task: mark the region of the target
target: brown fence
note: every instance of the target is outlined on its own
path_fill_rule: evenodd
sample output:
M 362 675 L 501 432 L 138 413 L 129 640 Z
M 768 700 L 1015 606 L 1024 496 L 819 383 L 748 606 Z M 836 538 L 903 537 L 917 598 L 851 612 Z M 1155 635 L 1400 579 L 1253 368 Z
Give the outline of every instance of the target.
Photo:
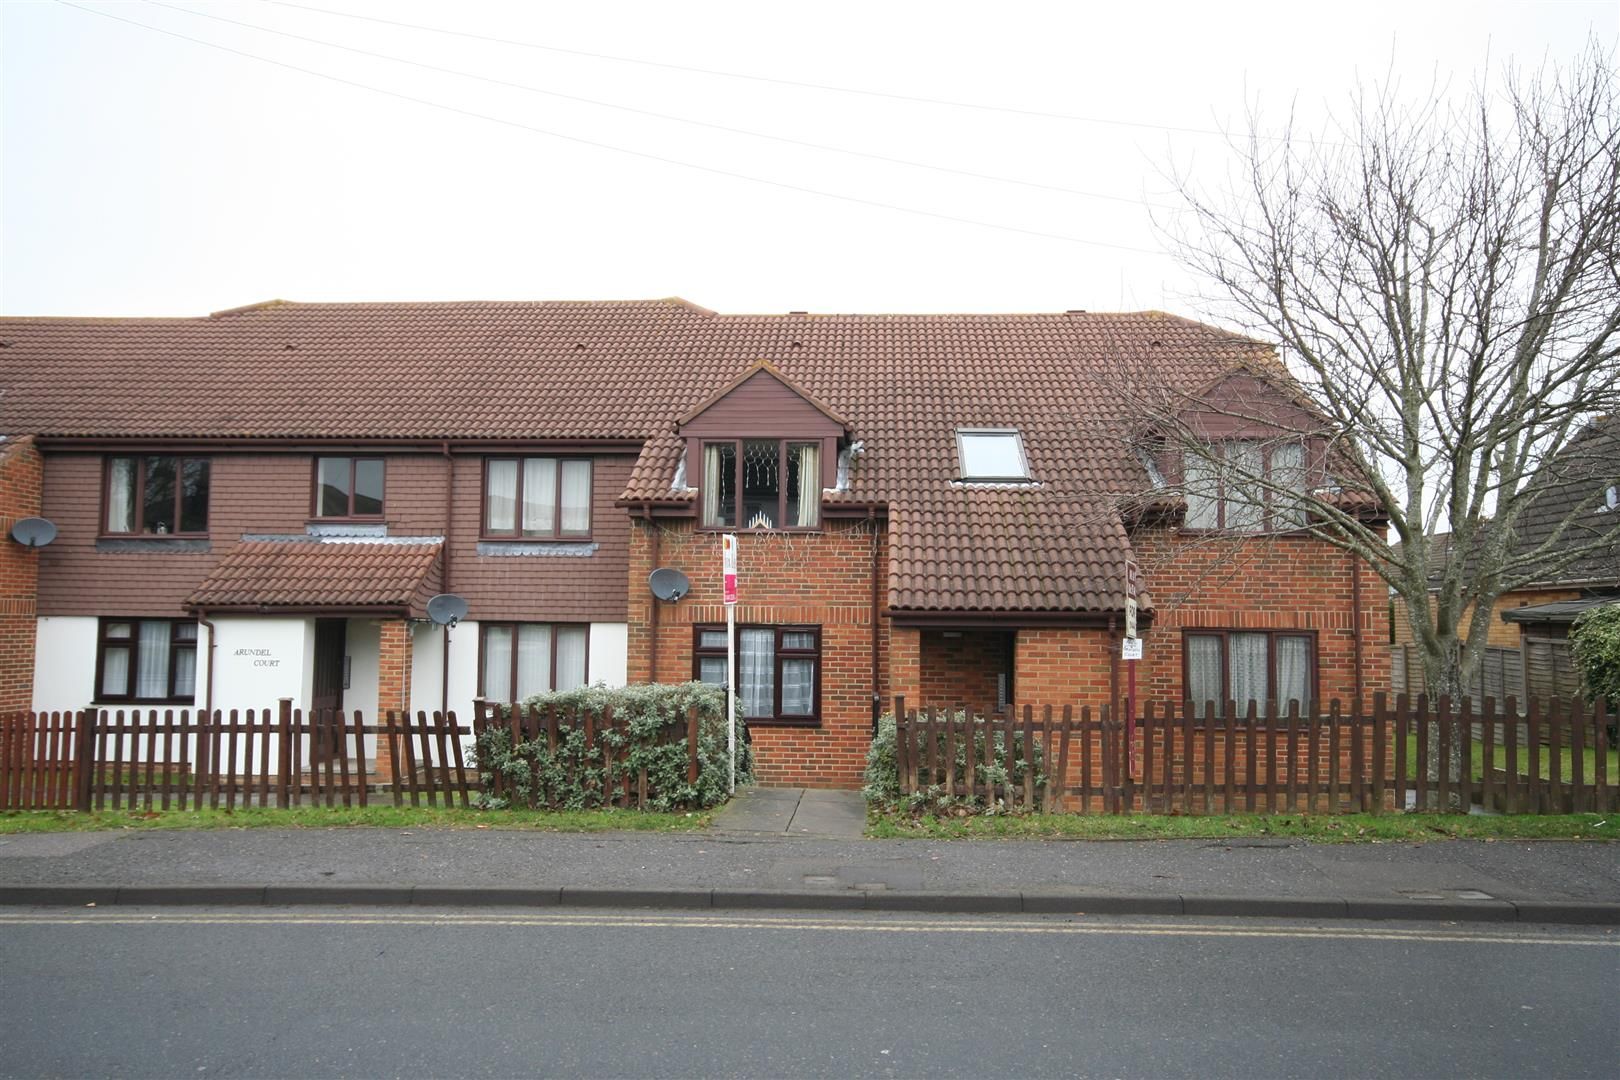
M 611 705 L 606 706 L 600 719 L 589 709 L 567 710 L 551 705 L 496 704 L 474 699 L 474 730 L 479 736 L 490 730 L 508 730 L 513 746 L 543 739 L 550 754 L 557 755 L 561 743 L 573 732 L 579 732 L 583 740 L 578 755 L 563 755 L 567 786 L 571 788 L 584 775 L 592 785 L 600 782 L 600 805 L 645 809 L 652 794 L 646 768 L 631 766 L 632 742 L 629 720 L 616 715 Z M 695 706 L 688 709 L 684 721 L 663 725 L 655 735 L 652 746 L 669 746 L 685 743 L 687 784 L 696 783 L 699 775 L 699 717 Z M 537 761 L 528 789 L 530 807 L 555 807 L 560 805 L 558 795 L 543 782 Z M 513 800 L 518 792 L 500 771 L 491 771 L 491 795 Z M 600 753 L 600 767 L 594 764 Z
M 470 786 L 460 738 L 470 730 L 457 724 L 455 714 L 388 712 L 382 724 L 366 724 L 360 711 L 324 710 L 303 712 L 284 700 L 276 711 L 105 710 L 0 714 L 0 809 L 184 809 L 311 805 L 365 806 L 379 787 L 368 778 L 368 760 L 388 761 L 393 804 L 468 805 Z
M 959 709 L 908 709 L 903 698 L 896 698 L 896 761 L 901 791 L 997 803 L 1011 809 L 1085 813 L 1382 812 L 1389 809 L 1462 810 L 1473 805 L 1508 813 L 1613 812 L 1620 809 L 1611 763 L 1612 721 L 1604 706 L 1588 707 L 1580 699 L 1533 701 L 1521 715 L 1516 700 L 1453 703 L 1401 696 L 1391 705 L 1378 694 L 1371 710 L 1346 709 L 1336 700 L 1325 709 L 1239 712 L 1235 707 L 1147 706 L 1138 717 L 1107 708 L 1025 709 L 989 717 Z M 1431 756 L 1450 767 L 1426 768 Z

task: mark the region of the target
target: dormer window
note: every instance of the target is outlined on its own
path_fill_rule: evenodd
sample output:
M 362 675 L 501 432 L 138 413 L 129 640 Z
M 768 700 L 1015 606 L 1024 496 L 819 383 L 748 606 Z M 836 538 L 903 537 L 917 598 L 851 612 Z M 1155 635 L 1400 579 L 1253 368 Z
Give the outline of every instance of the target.
M 1295 442 L 1267 443 L 1255 440 L 1231 440 L 1211 448 L 1210 459 L 1188 451 L 1183 461 L 1183 482 L 1187 506 L 1184 527 L 1190 530 L 1242 532 L 1280 531 L 1303 528 L 1307 523 L 1306 509 L 1302 501 L 1289 495 L 1304 496 L 1307 487 L 1302 444 Z
M 807 529 L 818 527 L 822 488 L 819 441 L 745 439 L 726 441 L 704 441 L 702 452 L 703 470 L 701 496 L 703 527 L 754 530 Z
M 961 428 L 956 431 L 959 456 L 960 478 L 964 481 L 1002 483 L 1028 482 L 1030 476 L 1019 432 L 1011 428 Z

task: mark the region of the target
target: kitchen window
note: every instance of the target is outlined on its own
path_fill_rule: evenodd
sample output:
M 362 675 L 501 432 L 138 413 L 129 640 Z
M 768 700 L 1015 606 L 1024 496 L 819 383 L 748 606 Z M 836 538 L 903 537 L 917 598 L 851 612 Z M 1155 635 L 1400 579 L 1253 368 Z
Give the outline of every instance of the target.
M 210 462 L 206 458 L 143 455 L 106 458 L 103 525 L 105 535 L 206 535 L 208 527 L 209 480 Z
M 592 461 L 587 458 L 528 457 L 487 459 L 485 465 L 483 534 L 490 538 L 587 539 L 591 536 Z
M 535 695 L 554 690 L 571 690 L 586 684 L 588 664 L 588 626 L 575 624 L 519 623 L 481 623 L 480 693 L 489 700 L 504 703 L 521 702 Z
M 96 674 L 96 702 L 192 703 L 195 696 L 197 624 L 194 620 L 103 618 L 99 620 Z
M 1186 698 L 1202 716 L 1206 702 L 1214 702 L 1217 715 L 1224 715 L 1224 703 L 1231 700 L 1240 716 L 1253 700 L 1258 714 L 1263 715 L 1274 700 L 1280 712 L 1286 712 L 1290 701 L 1298 701 L 1303 714 L 1317 701 L 1316 640 L 1314 634 L 1274 631 L 1190 630 L 1183 633 Z
M 751 625 L 737 627 L 738 686 L 737 694 L 743 717 L 751 721 L 815 724 L 820 716 L 820 627 Z M 713 626 L 695 627 L 693 679 L 719 687 L 727 684 L 726 628 Z

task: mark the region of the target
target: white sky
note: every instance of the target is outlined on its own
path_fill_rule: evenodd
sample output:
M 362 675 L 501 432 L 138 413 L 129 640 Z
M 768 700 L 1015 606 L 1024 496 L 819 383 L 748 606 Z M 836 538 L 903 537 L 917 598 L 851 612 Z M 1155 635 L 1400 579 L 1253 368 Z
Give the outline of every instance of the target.
M 1067 116 L 1032 116 L 750 81 L 397 28 L 269 2 L 71 0 L 97 14 L 42 0 L 1 2 L 0 310 L 8 314 L 111 315 L 195 314 L 262 300 L 621 299 L 679 295 L 719 311 L 1025 311 L 1160 308 L 1197 315 L 1193 283 L 1162 251 L 1144 203 L 1166 198 L 1160 171 L 1172 153 L 1214 182 L 1227 161 L 1219 139 L 1172 128 L 1218 129 L 1241 117 L 1246 96 L 1314 118 L 1357 80 L 1394 69 L 1416 93 L 1438 76 L 1463 84 L 1506 59 L 1562 61 L 1593 33 L 1610 49 L 1620 33 L 1618 3 L 1074 3 L 536 3 L 298 0 L 298 4 L 597 54 Z M 1118 201 L 956 175 L 714 130 L 410 66 L 191 15 L 195 11 L 562 94 L 931 165 L 1116 196 Z M 464 112 L 412 103 L 140 28 L 108 14 Z M 964 224 L 752 182 L 725 173 L 1062 238 Z M 704 167 L 702 171 L 540 134 L 529 127 Z

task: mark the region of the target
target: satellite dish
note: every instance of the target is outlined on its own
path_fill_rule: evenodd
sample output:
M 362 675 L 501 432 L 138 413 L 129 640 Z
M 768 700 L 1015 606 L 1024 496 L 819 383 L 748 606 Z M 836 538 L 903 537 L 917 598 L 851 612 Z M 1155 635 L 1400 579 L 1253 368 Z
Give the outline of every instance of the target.
M 649 575 L 649 586 L 654 596 L 661 600 L 672 602 L 678 601 L 690 591 L 690 581 L 684 573 L 672 568 L 658 568 Z
M 437 594 L 426 603 L 427 616 L 436 624 L 453 627 L 468 614 L 469 607 L 468 602 L 460 596 L 453 594 Z
M 29 517 L 15 521 L 10 533 L 13 539 L 24 546 L 33 548 L 42 547 L 52 542 L 57 534 L 57 527 L 50 521 L 41 517 Z

